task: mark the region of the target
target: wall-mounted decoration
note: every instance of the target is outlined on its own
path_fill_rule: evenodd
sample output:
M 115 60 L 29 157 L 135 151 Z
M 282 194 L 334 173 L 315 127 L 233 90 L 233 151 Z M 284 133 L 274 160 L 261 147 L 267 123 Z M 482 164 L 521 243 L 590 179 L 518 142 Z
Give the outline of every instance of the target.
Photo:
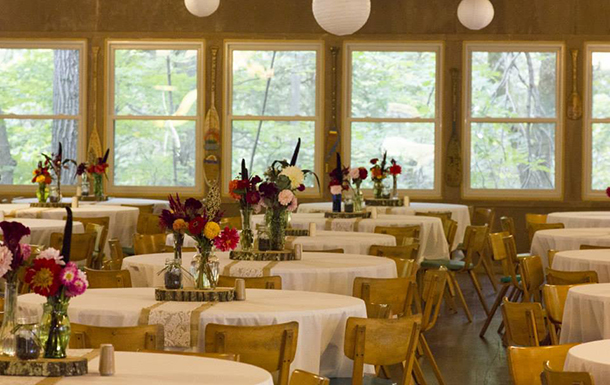
M 572 62 L 572 85 L 573 87 L 571 95 L 570 95 L 567 113 L 568 118 L 572 120 L 577 120 L 581 118 L 583 113 L 583 109 L 581 97 L 578 93 L 577 68 L 578 70 L 578 50 L 571 50 Z
M 450 70 L 452 81 L 452 131 L 447 149 L 447 153 L 445 173 L 445 181 L 448 186 L 453 187 L 459 187 L 462 179 L 462 168 L 461 147 L 458 132 L 458 111 L 459 105 L 458 101 L 459 89 L 459 73 L 457 69 L 454 68 Z
M 205 148 L 206 152 L 220 151 L 220 122 L 218 113 L 215 106 L 216 83 L 217 67 L 217 62 L 218 48 L 212 47 L 211 51 L 212 57 L 211 80 L 211 105 L 209 110 L 206 115 L 204 123 L 204 134 Z

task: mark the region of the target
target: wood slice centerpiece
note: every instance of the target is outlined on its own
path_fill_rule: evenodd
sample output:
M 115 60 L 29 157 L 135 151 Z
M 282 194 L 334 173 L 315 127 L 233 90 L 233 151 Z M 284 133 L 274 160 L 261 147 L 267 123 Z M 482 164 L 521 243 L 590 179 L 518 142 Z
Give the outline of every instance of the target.
M 155 289 L 155 299 L 158 301 L 192 302 L 229 302 L 234 300 L 235 296 L 235 289 L 226 287 L 218 287 L 214 289 L 204 289 L 202 290 L 193 288 L 173 289 L 167 289 L 162 287 Z
M 88 361 L 86 357 L 68 357 L 64 359 L 47 359 L 43 358 L 32 360 L 21 360 L 14 358 L 0 356 L 0 375 L 9 376 L 55 377 L 74 376 L 81 376 L 88 373 Z
M 365 199 L 365 202 L 366 206 L 373 207 L 400 207 L 404 206 L 404 200 L 400 199 Z
M 103 197 L 99 197 L 99 198 L 93 195 L 94 196 L 91 195 L 87 196 L 82 196 L 80 197 L 80 201 L 87 202 L 95 202 L 108 201 L 109 199 L 109 197 L 104 195 Z
M 62 208 L 71 207 L 71 203 L 55 202 L 54 203 L 50 202 L 42 202 L 44 203 L 38 202 L 34 202 L 36 203 L 30 203 L 30 207 L 39 208 Z
M 371 218 L 371 212 L 367 212 L 363 211 L 364 212 L 326 212 L 325 214 L 325 218 L 338 219 L 356 219 L 360 218 L 365 219 Z
M 230 260 L 259 261 L 290 261 L 297 260 L 297 256 L 294 250 L 270 251 L 259 251 L 255 250 L 250 252 L 238 250 L 230 251 Z
M 285 230 L 285 235 L 287 236 L 300 237 L 309 236 L 309 230 L 307 229 L 299 229 L 289 228 Z

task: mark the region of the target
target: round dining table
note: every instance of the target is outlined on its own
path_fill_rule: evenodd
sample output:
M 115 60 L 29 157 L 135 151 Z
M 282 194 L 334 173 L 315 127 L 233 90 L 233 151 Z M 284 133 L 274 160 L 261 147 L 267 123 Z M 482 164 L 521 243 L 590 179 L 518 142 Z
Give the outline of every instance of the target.
M 552 267 L 554 269 L 564 271 L 593 271 L 597 272 L 600 283 L 610 283 L 610 245 L 608 249 L 592 250 L 582 250 L 562 251 L 555 254 Z
M 595 384 L 605 384 L 610 376 L 610 339 L 590 342 L 577 345 L 569 349 L 565 361 L 563 370 L 573 372 L 585 372 L 590 373 L 593 378 Z
M 233 361 L 194 356 L 171 354 L 155 353 L 123 352 L 115 351 L 114 355 L 115 367 L 115 373 L 111 376 L 101 376 L 99 370 L 99 350 L 83 349 L 71 349 L 67 351 L 69 357 L 89 356 L 88 371 L 87 375 L 79 376 L 55 378 L 53 384 L 60 385 L 203 385 L 273 385 L 273 379 L 271 374 L 263 369 L 247 364 Z M 40 377 L 0 376 L 0 385 L 41 385 L 44 378 Z
M 343 354 L 346 320 L 351 317 L 366 317 L 365 302 L 358 298 L 333 294 L 296 291 L 246 289 L 246 301 L 216 302 L 156 302 L 153 288 L 126 288 L 122 289 L 90 289 L 80 296 L 71 299 L 68 312 L 71 322 L 94 326 L 113 327 L 136 326 L 140 324 L 160 324 L 164 326 L 166 348 L 188 349 L 192 346 L 203 352 L 205 348 L 205 328 L 209 323 L 246 326 L 272 325 L 297 321 L 299 325 L 296 354 L 292 367 L 331 377 L 350 377 L 352 372 L 352 361 Z M 19 297 L 18 306 L 18 316 L 41 317 L 45 298 L 35 294 L 27 294 Z M 199 322 L 191 322 L 192 318 L 199 318 Z M 168 365 L 159 367 L 166 369 Z
M 550 213 L 547 218 L 547 223 L 563 223 L 566 228 L 604 228 L 602 227 L 610 228 L 610 211 L 586 211 L 584 212 L 560 212 Z
M 119 239 L 123 247 L 131 247 L 133 244 L 133 237 L 136 232 L 139 210 L 133 207 L 96 205 L 86 205 L 71 209 L 74 217 L 90 218 L 101 217 L 109 217 L 108 239 Z M 66 210 L 63 208 L 50 208 L 31 207 L 14 212 L 17 218 L 34 218 L 62 220 L 66 215 Z M 106 244 L 106 254 L 109 255 L 109 250 Z
M 30 235 L 25 237 L 22 241 L 22 243 L 37 245 L 48 247 L 50 246 L 51 233 L 64 233 L 64 230 L 66 221 L 62 220 L 43 219 L 23 218 L 7 218 L 6 221 L 19 222 L 30 229 Z M 73 233 L 84 233 L 84 226 L 79 222 L 73 222 Z M 2 230 L 0 230 L 0 234 L 2 234 Z
M 411 202 L 409 206 L 393 207 L 378 207 L 378 211 L 383 214 L 402 215 L 414 215 L 417 213 L 429 213 L 450 212 L 453 220 L 457 221 L 458 226 L 452 250 L 456 248 L 459 243 L 463 242 L 466 227 L 471 224 L 469 208 L 465 205 L 455 204 L 418 202 Z M 300 203 L 297 210 L 298 213 L 319 213 L 332 212 L 332 202 L 315 202 L 311 203 Z
M 548 250 L 555 250 L 559 251 L 572 250 L 579 250 L 581 245 L 607 246 L 610 247 L 610 228 L 572 228 L 568 229 L 562 229 L 540 230 L 535 233 L 532 241 L 531 250 L 531 255 L 536 255 L 541 257 L 544 267 L 548 267 L 548 260 L 547 256 Z
M 601 284 L 587 284 L 574 287 L 569 290 L 564 309 L 560 338 L 560 344 L 582 342 L 587 342 L 610 338 L 610 283 L 603 283 Z
M 352 295 L 353 280 L 357 277 L 380 278 L 395 278 L 397 273 L 395 262 L 387 258 L 361 255 L 326 253 L 311 253 L 305 252 L 301 260 L 276 262 L 258 261 L 234 261 L 229 258 L 229 253 L 216 253 L 220 261 L 221 275 L 244 277 L 278 276 L 282 277 L 282 289 L 287 290 L 293 290 Z M 122 268 L 130 271 L 133 287 L 155 287 L 164 286 L 163 274 L 157 274 L 164 268 L 166 259 L 174 257 L 172 253 L 141 255 L 124 258 Z M 184 253 L 182 263 L 184 267 L 188 272 L 194 253 Z M 192 280 L 185 279 L 185 286 L 193 286 Z
M 0 212 L 5 216 L 15 216 L 16 211 L 26 209 L 30 207 L 30 205 L 28 204 L 6 203 L 3 203 L 1 204 L 0 205 Z
M 385 227 L 393 227 L 420 226 L 420 232 L 419 241 L 420 245 L 419 254 L 419 262 L 423 259 L 449 259 L 449 248 L 444 233 L 442 222 L 439 218 L 420 216 L 398 215 L 380 215 L 375 219 L 371 218 L 363 219 L 328 219 L 321 213 L 308 213 L 310 214 L 292 213 L 290 222 L 291 226 L 296 229 L 308 229 L 310 223 L 315 223 L 317 230 L 346 231 L 360 233 L 374 233 L 376 227 L 380 226 Z M 264 223 L 264 215 L 254 215 L 252 218 L 253 229 L 258 224 Z
M 370 247 L 374 245 L 387 246 L 396 246 L 396 238 L 392 235 L 369 233 L 365 234 L 361 233 L 334 231 L 317 231 L 315 236 L 291 236 L 287 237 L 287 248 L 292 249 L 295 245 L 299 244 L 303 246 L 303 250 L 310 251 L 319 251 L 335 249 L 341 249 L 348 254 L 357 254 L 368 255 Z M 196 247 L 196 243 L 193 238 L 186 236 L 184 242 L 184 247 Z M 166 243 L 167 246 L 174 246 L 174 239 L 173 234 L 167 234 Z
M 132 206 L 140 206 L 153 205 L 153 214 L 160 214 L 162 210 L 169 209 L 169 204 L 167 200 L 148 199 L 140 198 L 132 198 L 110 197 L 104 201 L 86 201 L 82 200 L 78 203 L 81 205 L 102 205 L 121 206 L 125 205 Z M 37 202 L 37 198 L 23 198 L 21 199 L 15 199 L 11 202 L 15 204 L 27 204 Z M 65 196 L 62 200 L 63 203 L 71 203 L 73 198 Z

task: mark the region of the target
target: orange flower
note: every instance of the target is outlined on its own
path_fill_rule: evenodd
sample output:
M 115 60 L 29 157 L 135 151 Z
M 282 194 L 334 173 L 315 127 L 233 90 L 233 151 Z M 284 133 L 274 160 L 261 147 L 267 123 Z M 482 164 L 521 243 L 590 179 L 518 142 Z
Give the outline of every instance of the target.
M 172 229 L 176 232 L 184 233 L 187 228 L 188 228 L 188 224 L 182 219 L 176 219 L 173 223 Z
M 235 193 L 234 190 L 238 188 L 239 182 L 238 180 L 233 180 L 229 182 L 229 193 L 232 198 L 236 200 L 240 200 L 241 199 L 241 195 Z

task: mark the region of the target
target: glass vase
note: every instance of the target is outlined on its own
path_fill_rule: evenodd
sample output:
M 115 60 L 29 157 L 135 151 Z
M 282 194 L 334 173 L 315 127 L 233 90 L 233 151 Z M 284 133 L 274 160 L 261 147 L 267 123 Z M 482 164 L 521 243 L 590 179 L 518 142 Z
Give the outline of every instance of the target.
M 211 246 L 204 246 L 198 245 L 197 248 L 198 252 L 193 259 L 191 266 L 191 271 L 195 279 L 195 288 L 200 290 L 207 289 L 215 289 L 217 286 L 220 270 L 220 266 L 218 258 L 211 253 Z
M 11 357 L 15 357 L 15 337 L 14 330 L 16 325 L 15 320 L 17 304 L 17 283 L 8 281 L 5 283 L 4 300 L 4 311 L 2 325 L 0 328 L 0 347 L 2 355 Z
M 174 259 L 167 259 L 166 264 L 164 276 L 164 280 L 165 288 L 170 290 L 174 290 L 182 288 L 182 272 L 181 265 L 179 261 Z
M 277 251 L 284 250 L 286 241 L 285 236 L 286 229 L 288 225 L 288 210 L 284 208 L 280 208 L 278 209 L 268 209 L 265 215 L 265 219 L 269 233 L 270 243 L 270 250 Z
M 50 186 L 49 197 L 48 195 L 49 202 L 53 203 L 57 203 L 61 202 L 62 198 L 59 182 L 58 184 L 54 186 Z
M 180 261 L 180 265 L 181 264 L 182 258 L 182 251 L 184 240 L 184 234 L 178 232 L 174 232 L 173 234 L 174 238 L 174 260 Z
M 373 190 L 374 198 L 377 199 L 382 199 L 383 197 L 384 188 L 383 181 L 382 179 L 375 179 L 374 181 Z
M 47 200 L 49 196 L 49 189 L 47 184 L 45 183 L 39 183 L 36 195 L 37 198 L 39 203 L 45 203 Z
M 362 212 L 363 210 L 364 199 L 363 194 L 360 190 L 360 188 L 355 188 L 353 196 L 354 212 Z
M 102 201 L 104 198 L 103 175 L 104 174 L 93 174 L 94 190 L 94 195 L 97 201 Z
M 342 195 L 340 194 L 336 194 L 332 195 L 332 211 L 335 212 L 341 212 L 342 200 Z
M 57 359 L 66 358 L 66 350 L 69 344 L 71 328 L 68 313 L 69 300 L 61 300 L 51 296 L 47 301 L 43 308 L 43 314 L 41 319 L 40 332 L 40 340 L 43 351 L 44 358 Z
M 394 175 L 391 177 L 393 178 L 392 185 L 391 195 L 391 199 L 398 199 L 398 192 L 397 181 L 397 177 L 398 176 Z
M 90 183 L 89 178 L 85 172 L 82 176 L 81 189 L 81 195 L 84 197 L 88 197 L 90 193 Z
M 240 243 L 242 251 L 251 251 L 253 247 L 254 239 L 254 235 L 251 226 L 251 218 L 253 211 L 251 207 L 247 206 L 241 208 L 242 229 L 240 236 Z

